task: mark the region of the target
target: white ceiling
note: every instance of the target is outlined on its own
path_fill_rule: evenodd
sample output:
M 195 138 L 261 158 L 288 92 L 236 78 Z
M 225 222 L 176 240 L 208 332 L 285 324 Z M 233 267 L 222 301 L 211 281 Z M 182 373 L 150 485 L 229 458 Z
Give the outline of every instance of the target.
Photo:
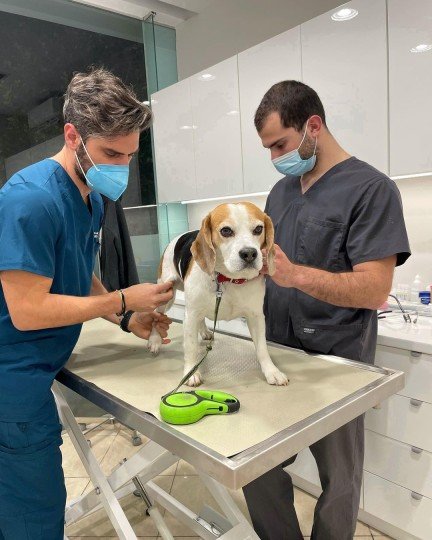
M 145 19 L 152 11 L 156 12 L 156 22 L 173 27 L 196 15 L 215 0 L 71 0 L 75 2 L 103 9 L 117 13 L 140 19 Z

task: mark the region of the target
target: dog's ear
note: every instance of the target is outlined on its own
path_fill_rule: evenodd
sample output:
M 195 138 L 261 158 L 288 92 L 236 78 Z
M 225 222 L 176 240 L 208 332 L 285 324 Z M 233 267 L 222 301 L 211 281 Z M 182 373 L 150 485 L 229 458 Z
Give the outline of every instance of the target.
M 263 247 L 267 250 L 267 262 L 268 272 L 270 276 L 274 274 L 275 269 L 274 264 L 275 253 L 274 242 L 274 229 L 272 221 L 270 217 L 266 213 L 264 219 L 265 235 L 265 239 Z
M 212 242 L 211 219 L 211 215 L 209 214 L 203 219 L 201 228 L 196 238 L 191 247 L 191 252 L 195 260 L 202 270 L 210 275 L 213 275 L 215 270 L 216 253 Z

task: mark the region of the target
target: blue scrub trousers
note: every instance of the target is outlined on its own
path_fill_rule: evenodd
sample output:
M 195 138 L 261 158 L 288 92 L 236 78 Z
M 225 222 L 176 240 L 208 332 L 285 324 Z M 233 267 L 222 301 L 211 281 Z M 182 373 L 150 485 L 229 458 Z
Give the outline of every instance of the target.
M 64 518 L 66 498 L 66 492 L 62 467 L 62 458 L 60 447 L 62 443 L 61 434 L 61 426 L 53 396 L 51 394 L 50 399 L 38 412 L 33 420 L 26 422 L 0 422 L 0 540 L 64 540 Z

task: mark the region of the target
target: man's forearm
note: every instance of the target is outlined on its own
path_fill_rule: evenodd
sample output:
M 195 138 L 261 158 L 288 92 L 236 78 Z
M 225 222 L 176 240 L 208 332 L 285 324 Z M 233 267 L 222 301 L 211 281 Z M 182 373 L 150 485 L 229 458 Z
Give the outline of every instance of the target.
M 26 305 L 26 299 L 22 299 L 21 312 L 18 325 L 13 319 L 13 321 L 19 330 L 35 330 L 68 326 L 85 322 L 100 317 L 107 317 L 117 310 L 121 309 L 121 298 L 117 292 L 113 292 L 94 296 L 84 297 L 79 297 L 53 294 L 49 293 L 42 296 L 36 310 L 32 304 Z
M 373 309 L 377 309 L 386 299 L 389 291 L 386 291 L 381 281 L 380 276 L 370 272 L 354 272 L 334 273 L 323 270 L 295 265 L 295 276 L 293 280 L 294 287 L 311 296 L 320 300 L 340 307 Z
M 109 293 L 108 292 L 100 280 L 93 274 L 91 290 L 90 295 L 95 296 L 101 295 Z M 104 319 L 117 325 L 119 325 L 120 321 L 119 317 L 114 313 L 103 316 Z

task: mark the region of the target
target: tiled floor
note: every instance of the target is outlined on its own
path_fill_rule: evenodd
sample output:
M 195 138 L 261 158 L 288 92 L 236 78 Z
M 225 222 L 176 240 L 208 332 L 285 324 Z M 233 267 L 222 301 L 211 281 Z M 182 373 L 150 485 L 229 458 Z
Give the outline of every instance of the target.
M 155 479 L 156 483 L 184 503 L 192 510 L 198 512 L 203 504 L 212 504 L 217 510 L 217 505 L 198 477 L 194 469 L 187 463 L 180 461 Z M 141 448 L 133 446 L 131 440 L 131 432 L 117 424 L 106 424 L 89 433 L 86 438 L 91 440 L 92 449 L 105 474 L 109 474 L 124 457 L 128 458 Z M 73 447 L 68 435 L 63 435 L 63 464 L 69 501 L 92 489 L 89 479 Z M 118 537 L 104 511 L 100 510 L 91 516 L 83 519 L 68 527 L 66 531 L 68 538 L 91 540 L 92 539 L 110 539 Z M 143 503 L 133 495 L 129 495 L 120 502 L 137 536 L 148 540 L 160 538 L 151 519 L 146 516 Z M 296 488 L 295 495 L 295 505 L 304 539 L 308 539 L 311 531 L 315 498 Z M 168 513 L 165 513 L 165 519 L 175 539 L 188 540 L 197 539 L 193 532 Z M 358 521 L 355 538 L 380 540 L 389 539 L 388 537 Z M 232 492 L 233 499 L 250 520 L 241 490 Z

